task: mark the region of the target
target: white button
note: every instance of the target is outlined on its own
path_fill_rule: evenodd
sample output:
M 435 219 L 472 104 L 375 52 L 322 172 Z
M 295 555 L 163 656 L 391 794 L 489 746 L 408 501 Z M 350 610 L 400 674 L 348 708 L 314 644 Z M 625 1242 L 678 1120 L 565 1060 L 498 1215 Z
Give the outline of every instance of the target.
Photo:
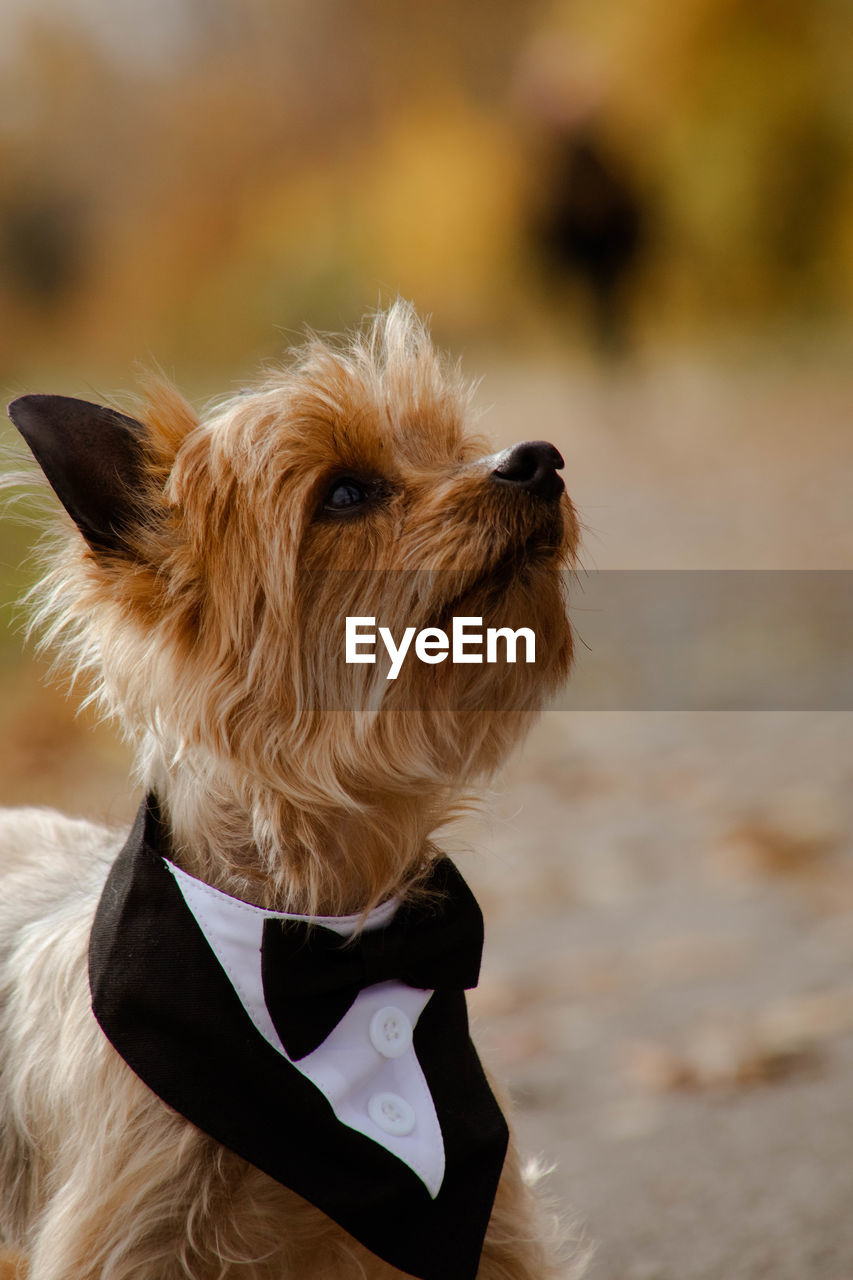
M 374 1048 L 385 1058 L 398 1058 L 412 1045 L 413 1029 L 411 1021 L 403 1011 L 392 1005 L 380 1009 L 373 1015 L 369 1027 L 369 1037 Z
M 397 1136 L 405 1136 L 411 1133 L 415 1126 L 416 1118 L 414 1109 L 405 1099 L 391 1092 L 382 1092 L 372 1096 L 368 1103 L 368 1112 L 370 1117 L 379 1128 L 388 1133 Z

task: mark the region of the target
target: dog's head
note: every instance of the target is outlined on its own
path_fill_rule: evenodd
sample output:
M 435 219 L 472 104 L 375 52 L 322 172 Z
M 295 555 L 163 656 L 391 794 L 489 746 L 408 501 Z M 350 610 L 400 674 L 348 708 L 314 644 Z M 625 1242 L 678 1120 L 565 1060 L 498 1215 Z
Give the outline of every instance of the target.
M 467 393 L 456 371 L 442 363 L 410 308 L 398 303 L 345 349 L 312 340 L 289 368 L 220 406 L 201 422 L 171 389 L 157 388 L 140 420 L 63 396 L 24 396 L 9 411 L 77 528 L 64 541 L 43 591 L 43 621 L 79 667 L 90 670 L 104 704 L 140 742 L 146 781 L 169 793 L 189 784 L 234 797 L 251 815 L 255 840 L 273 846 L 297 809 L 393 806 L 393 796 L 449 794 L 498 764 L 530 716 L 567 674 L 572 649 L 561 572 L 574 557 L 578 524 L 558 472 L 563 462 L 553 445 L 530 441 L 496 455 L 466 430 Z M 504 637 L 495 662 L 421 659 L 413 642 L 393 678 L 380 627 L 399 645 L 408 628 L 452 631 L 454 617 L 482 618 L 481 630 L 526 628 L 535 634 L 535 661 L 508 663 Z M 374 618 L 374 663 L 346 662 L 346 617 Z M 433 632 L 420 653 L 441 651 Z

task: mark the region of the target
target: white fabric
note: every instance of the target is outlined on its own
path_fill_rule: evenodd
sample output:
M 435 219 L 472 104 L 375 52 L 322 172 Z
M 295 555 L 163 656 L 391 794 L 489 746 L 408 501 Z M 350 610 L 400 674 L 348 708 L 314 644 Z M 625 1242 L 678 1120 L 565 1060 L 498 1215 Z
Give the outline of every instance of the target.
M 414 1027 L 433 992 L 414 989 L 394 980 L 365 988 L 332 1032 L 316 1050 L 295 1062 L 289 1058 L 277 1033 L 264 1000 L 261 963 L 261 945 L 266 918 L 300 920 L 330 928 L 343 937 L 351 936 L 362 917 L 357 915 L 337 917 L 311 916 L 269 911 L 224 894 L 164 859 L 193 915 L 258 1032 L 326 1097 L 339 1121 L 375 1141 L 414 1170 L 434 1199 L 442 1186 L 445 1168 L 444 1144 L 435 1107 L 412 1044 L 397 1057 L 387 1057 L 376 1048 L 371 1037 L 371 1024 L 378 1013 L 390 1006 L 401 1011 Z M 395 1094 L 413 1109 L 416 1124 L 408 1134 L 395 1134 L 384 1129 L 371 1117 L 371 1104 L 378 1115 L 375 1100 L 381 1094 Z M 370 912 L 362 928 L 370 930 L 385 926 L 395 913 L 399 902 L 393 899 Z

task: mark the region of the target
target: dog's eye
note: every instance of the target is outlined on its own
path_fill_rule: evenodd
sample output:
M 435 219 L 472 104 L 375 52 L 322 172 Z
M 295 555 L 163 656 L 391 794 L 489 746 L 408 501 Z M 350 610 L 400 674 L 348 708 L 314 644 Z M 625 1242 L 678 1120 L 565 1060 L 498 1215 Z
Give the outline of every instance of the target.
M 363 483 L 350 477 L 345 477 L 335 481 L 326 495 L 323 506 L 326 511 L 337 512 L 351 509 L 364 504 L 368 498 L 368 490 Z

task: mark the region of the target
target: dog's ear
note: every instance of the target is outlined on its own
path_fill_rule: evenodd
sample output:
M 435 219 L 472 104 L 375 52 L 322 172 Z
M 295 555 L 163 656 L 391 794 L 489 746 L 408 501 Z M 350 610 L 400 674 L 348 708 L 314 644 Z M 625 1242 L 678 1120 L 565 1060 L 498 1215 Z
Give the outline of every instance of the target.
M 146 455 L 146 430 L 140 422 L 111 408 L 64 396 L 35 394 L 22 396 L 9 405 L 8 414 L 28 445 L 57 496 L 91 547 L 96 550 L 119 551 L 127 549 L 127 533 L 137 521 L 142 498 Z

